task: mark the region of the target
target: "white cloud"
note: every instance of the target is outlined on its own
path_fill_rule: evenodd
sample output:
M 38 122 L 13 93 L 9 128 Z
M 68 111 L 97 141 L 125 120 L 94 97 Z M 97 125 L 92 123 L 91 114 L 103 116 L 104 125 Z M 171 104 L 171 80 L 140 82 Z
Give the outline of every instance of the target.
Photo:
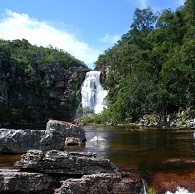
M 138 0 L 140 3 L 142 8 L 146 8 L 147 6 L 147 0 Z
M 183 3 L 187 0 L 178 0 L 176 1 L 179 6 L 181 6 L 185 4 Z
M 120 41 L 121 36 L 116 34 L 116 35 L 105 34 L 104 37 L 100 38 L 100 42 L 101 41 L 105 43 L 108 43 L 113 44 L 117 42 L 119 39 Z
M 30 43 L 34 45 L 47 47 L 49 45 L 53 45 L 53 46 L 66 51 L 78 59 L 85 62 L 87 65 L 91 64 L 96 61 L 100 51 L 89 47 L 87 43 L 78 40 L 75 34 L 68 32 L 65 30 L 61 30 L 54 27 L 49 23 L 44 21 L 40 21 L 34 18 L 30 18 L 27 14 L 21 14 L 14 12 L 10 10 L 6 10 L 6 11 L 3 17 L 0 21 L 0 38 L 7 40 L 22 39 L 22 38 L 27 39 Z
M 149 4 L 149 1 L 151 0 L 127 0 L 129 3 L 137 8 L 138 7 L 141 9 L 147 8 Z

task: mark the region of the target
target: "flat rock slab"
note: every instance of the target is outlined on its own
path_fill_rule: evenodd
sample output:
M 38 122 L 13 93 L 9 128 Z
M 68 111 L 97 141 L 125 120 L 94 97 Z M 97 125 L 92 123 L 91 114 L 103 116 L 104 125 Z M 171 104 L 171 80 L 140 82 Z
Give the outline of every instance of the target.
M 81 194 L 93 193 L 112 194 L 124 193 L 125 194 L 145 194 L 144 185 L 142 179 L 128 172 L 126 173 L 121 173 L 116 166 L 107 159 L 97 159 L 95 153 L 87 152 L 70 152 L 55 150 L 44 151 L 40 150 L 30 150 L 21 156 L 21 160 L 16 162 L 14 166 L 18 169 L 0 169 L 0 193 L 5 194 L 13 194 L 17 193 L 24 194 L 32 194 L 36 193 L 41 194 L 64 194 L 68 193 Z
M 129 179 L 122 179 L 121 175 L 120 174 L 108 173 L 104 173 L 100 174 L 85 175 L 80 179 L 71 179 L 65 180 L 60 188 L 55 190 L 55 194 L 66 194 L 70 193 L 79 194 L 90 194 L 94 193 L 111 194 L 145 194 L 145 191 L 143 183 L 141 179 L 131 179 L 129 176 Z
M 67 194 L 71 193 L 78 194 L 97 193 L 108 194 L 117 194 L 121 193 L 126 194 L 145 194 L 144 186 L 142 181 L 140 178 L 130 177 L 122 178 L 121 173 L 104 173 L 88 175 L 85 175 L 80 178 L 74 178 L 51 176 L 47 174 L 42 173 L 28 172 L 21 172 L 15 169 L 0 169 L 0 193 L 9 194 L 35 194 L 33 193 L 40 194 Z
M 23 170 L 27 170 L 27 169 L 32 171 L 45 173 L 52 174 L 75 175 L 97 174 L 100 173 L 110 173 L 117 172 L 118 168 L 112 163 L 107 159 L 97 159 L 95 154 L 94 153 L 78 152 L 69 152 L 56 150 L 52 150 L 44 152 L 40 150 L 29 150 L 26 154 L 22 155 L 21 160 L 15 163 L 15 165 Z
M 18 170 L 10 169 L 0 169 L 0 193 L 18 193 L 22 194 L 23 192 L 24 194 L 31 193 L 42 193 L 50 190 L 50 188 L 49 188 L 52 182 L 52 178 L 49 176 L 45 174 L 29 172 L 19 172 Z

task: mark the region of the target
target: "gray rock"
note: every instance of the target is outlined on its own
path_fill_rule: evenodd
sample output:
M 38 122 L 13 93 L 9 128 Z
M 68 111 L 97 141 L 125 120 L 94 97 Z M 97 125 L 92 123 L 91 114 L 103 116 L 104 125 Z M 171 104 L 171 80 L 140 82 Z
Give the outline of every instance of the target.
M 0 152 L 5 153 L 24 153 L 29 149 L 38 149 L 40 146 L 40 141 L 44 132 L 44 131 L 33 130 L 27 129 L 16 130 L 12 129 L 0 129 Z
M 78 126 L 68 122 L 55 120 L 51 120 L 47 122 L 46 129 L 46 133 L 48 133 L 54 130 L 61 133 L 65 134 L 66 137 L 77 137 L 81 139 L 82 141 L 86 141 L 85 133 L 84 129 L 83 129 Z
M 52 178 L 49 176 L 45 174 L 30 172 L 20 172 L 16 170 L 2 169 L 0 169 L 0 193 L 4 192 L 7 193 L 18 193 L 23 194 L 36 193 L 40 193 L 40 194 L 45 192 L 49 193 L 49 189 L 51 194 L 52 193 L 54 192 L 51 192 L 51 188 L 49 188 L 52 183 Z
M 64 147 L 66 137 L 79 138 L 82 143 L 86 140 L 85 133 L 84 129 L 81 128 L 73 124 L 61 121 L 53 120 L 51 120 L 47 122 L 46 130 L 38 130 L 22 129 L 18 130 L 10 129 L 0 129 L 0 153 L 25 153 L 30 149 L 40 149 L 45 151 L 48 150 L 54 149 L 58 150 L 62 150 Z
M 51 194 L 55 192 L 55 194 L 65 194 L 72 193 L 76 194 L 97 193 L 110 193 L 116 194 L 120 193 L 133 194 L 145 194 L 144 189 L 144 184 L 142 180 L 139 176 L 134 176 L 129 173 L 123 173 L 119 172 L 117 167 L 108 160 L 104 159 L 97 159 L 95 153 L 81 152 L 68 152 L 56 150 L 45 151 L 37 150 L 30 150 L 21 156 L 21 160 L 15 163 L 15 167 L 19 170 L 13 169 L 0 169 L 0 193 L 12 193 L 31 194 L 35 193 L 42 194 Z
M 141 179 L 132 179 L 129 177 L 123 180 L 120 174 L 108 173 L 103 173 L 101 174 L 84 175 L 81 179 L 71 179 L 65 180 L 60 188 L 55 190 L 55 194 L 66 194 L 70 193 L 79 194 L 84 194 L 89 193 L 89 194 L 93 193 L 112 194 L 124 193 L 127 194 L 144 194 L 144 187 L 143 183 Z
M 47 124 L 45 134 L 41 140 L 41 149 L 44 150 L 48 150 L 55 149 L 60 150 L 58 149 L 63 149 L 66 137 L 70 137 L 79 138 L 82 142 L 86 141 L 85 133 L 84 129 L 81 128 L 76 125 L 62 121 L 55 120 L 51 120 L 47 122 Z
M 40 150 L 29 150 L 26 154 L 22 155 L 21 160 L 15 163 L 15 166 L 20 168 L 24 170 L 28 170 L 32 171 L 45 173 L 49 174 L 76 175 L 80 175 L 80 176 L 88 174 L 109 173 L 118 172 L 118 171 L 117 167 L 108 160 L 106 159 L 98 159 L 94 157 L 97 156 L 93 153 L 75 152 L 68 152 L 56 150 L 52 150 L 44 152 Z
M 65 142 L 65 146 L 73 145 L 77 145 L 81 143 L 82 142 L 80 138 L 72 137 L 66 137 Z

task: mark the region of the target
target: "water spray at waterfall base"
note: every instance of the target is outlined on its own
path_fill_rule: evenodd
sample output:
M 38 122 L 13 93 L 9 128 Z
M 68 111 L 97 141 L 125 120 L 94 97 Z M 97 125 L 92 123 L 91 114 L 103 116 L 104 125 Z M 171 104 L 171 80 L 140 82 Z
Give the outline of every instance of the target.
M 103 88 L 100 82 L 100 71 L 90 71 L 86 73 L 86 76 L 84 81 L 82 85 L 81 91 L 82 99 L 82 106 L 83 110 L 88 110 L 92 112 L 93 113 L 98 114 L 102 112 L 103 110 L 107 108 L 107 107 L 104 101 L 106 96 L 107 96 L 107 91 L 103 89 Z

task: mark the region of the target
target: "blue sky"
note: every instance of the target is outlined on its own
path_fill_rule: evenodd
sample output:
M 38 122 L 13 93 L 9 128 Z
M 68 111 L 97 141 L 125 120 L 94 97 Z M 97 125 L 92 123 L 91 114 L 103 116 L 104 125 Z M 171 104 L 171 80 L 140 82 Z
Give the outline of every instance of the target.
M 154 12 L 159 11 L 170 7 L 173 11 L 184 3 L 184 0 L 0 0 L 0 38 L 7 40 L 20 39 L 24 38 L 34 45 L 47 47 L 48 45 L 52 45 L 57 48 L 65 50 L 78 59 L 83 61 L 91 68 L 93 68 L 93 64 L 97 59 L 99 55 L 109 48 L 111 48 L 120 38 L 123 34 L 127 33 L 133 20 L 133 15 L 136 8 L 142 9 L 150 6 Z

